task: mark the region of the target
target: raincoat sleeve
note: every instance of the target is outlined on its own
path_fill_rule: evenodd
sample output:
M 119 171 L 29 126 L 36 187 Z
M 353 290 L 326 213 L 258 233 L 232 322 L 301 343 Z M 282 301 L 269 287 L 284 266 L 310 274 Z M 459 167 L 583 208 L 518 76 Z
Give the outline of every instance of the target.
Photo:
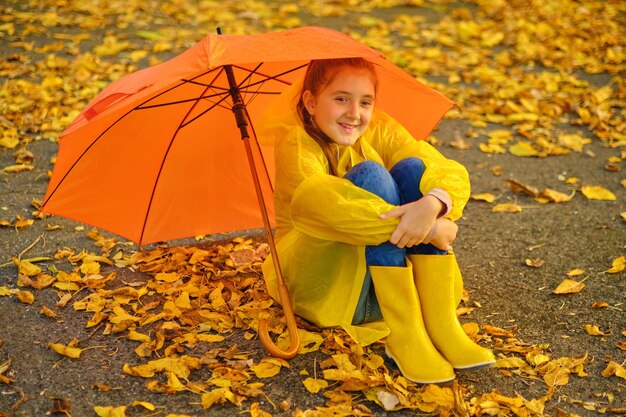
M 400 221 L 396 218 L 382 220 L 380 215 L 395 208 L 379 197 L 354 185 L 348 180 L 328 174 L 328 164 L 319 146 L 300 128 L 295 128 L 293 132 L 277 141 L 276 153 L 277 185 L 276 189 L 277 205 L 288 205 L 288 213 L 291 222 L 296 229 L 316 238 L 341 242 L 354 245 L 375 245 L 387 241 Z
M 410 157 L 417 157 L 423 160 L 426 167 L 420 186 L 420 190 L 424 196 L 431 190 L 439 188 L 445 190 L 451 198 L 452 206 L 445 217 L 455 220 L 461 217 L 464 208 L 470 196 L 470 183 L 468 173 L 464 166 L 457 162 L 443 156 L 440 152 L 427 142 L 422 140 L 415 140 L 411 135 L 402 125 L 386 114 L 380 112 L 375 123 L 374 130 L 379 130 L 371 136 L 372 145 L 383 159 L 385 166 L 389 169 L 401 160 Z

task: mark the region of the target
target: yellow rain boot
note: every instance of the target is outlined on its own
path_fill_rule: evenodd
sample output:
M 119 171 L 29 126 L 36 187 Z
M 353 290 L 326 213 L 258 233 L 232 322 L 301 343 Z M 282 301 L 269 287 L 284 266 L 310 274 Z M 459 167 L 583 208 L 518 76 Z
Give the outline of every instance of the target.
M 459 281 L 462 287 L 461 275 L 454 254 L 446 255 L 409 255 L 413 268 L 418 295 L 421 301 L 423 318 L 428 334 L 434 345 L 454 368 L 458 370 L 473 370 L 495 366 L 495 359 L 493 353 L 489 350 L 474 343 L 464 331 L 456 314 L 456 310 L 459 300 Z
M 422 312 L 413 277 L 412 266 L 407 259 L 407 267 L 370 266 L 369 269 L 373 282 L 376 296 L 382 312 L 384 320 L 390 330 L 385 349 L 388 356 L 394 360 L 405 378 L 418 383 L 427 383 L 444 384 L 452 381 L 455 377 L 453 368 L 441 355 L 433 345 L 426 331 L 422 317 Z

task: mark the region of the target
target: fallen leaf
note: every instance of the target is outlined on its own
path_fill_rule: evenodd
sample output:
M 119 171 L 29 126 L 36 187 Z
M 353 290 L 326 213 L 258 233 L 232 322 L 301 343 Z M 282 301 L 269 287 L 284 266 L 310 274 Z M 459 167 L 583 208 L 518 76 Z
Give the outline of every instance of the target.
M 98 417 L 126 417 L 126 406 L 120 406 L 116 407 L 108 406 L 94 406 L 94 411 Z
M 34 295 L 30 292 L 28 291 L 19 291 L 17 294 L 18 299 L 23 303 L 28 304 L 33 304 L 33 303 L 35 299 Z
M 497 213 L 518 213 L 522 211 L 522 207 L 517 204 L 513 203 L 502 203 L 497 205 L 492 208 L 492 212 Z
M 541 267 L 544 263 L 545 261 L 541 259 L 525 259 L 525 264 L 528 266 L 537 268 Z
M 616 196 L 609 190 L 600 186 L 594 185 L 581 186 L 581 191 L 585 197 L 591 200 L 597 200 L 612 201 L 616 200 Z
M 621 365 L 613 361 L 610 361 L 606 368 L 600 373 L 604 377 L 609 377 L 614 375 L 619 377 L 623 379 L 626 379 L 626 369 Z
M 281 367 L 287 365 L 286 362 L 278 358 L 266 358 L 257 364 L 250 367 L 250 368 L 255 374 L 259 378 L 268 378 L 272 377 L 276 375 L 280 372 Z
M 553 293 L 558 294 L 568 294 L 577 293 L 581 291 L 585 287 L 584 283 L 569 279 L 566 279 L 561 282 L 553 292 Z
M 585 324 L 584 327 L 587 333 L 594 336 L 605 336 L 609 334 L 602 332 L 597 325 L 593 325 Z
M 618 273 L 623 271 L 626 267 L 626 257 L 622 256 L 620 256 L 612 261 L 612 267 L 606 272 L 611 273 Z
M 303 382 L 304 385 L 309 392 L 315 394 L 319 392 L 319 391 L 327 388 L 328 386 L 328 381 L 322 379 L 310 378 L 306 378 Z
M 61 355 L 76 359 L 80 358 L 81 352 L 82 354 L 82 349 L 68 345 L 68 346 L 56 343 L 50 343 L 47 345 L 56 352 Z
M 539 196 L 539 190 L 535 187 L 528 185 L 522 184 L 522 183 L 512 179 L 507 179 L 507 183 L 509 184 L 512 193 L 520 193 L 529 195 L 533 197 Z
M 567 194 L 550 189 L 544 189 L 539 195 L 536 199 L 540 202 L 547 202 L 558 203 L 569 202 L 574 197 L 575 193 Z
M 143 401 L 135 401 L 137 400 L 133 401 L 132 406 L 140 406 L 150 411 L 154 411 L 157 409 L 156 408 L 152 403 Z
M 469 197 L 473 200 L 480 201 L 484 201 L 490 203 L 495 202 L 496 198 L 493 194 L 489 193 L 481 193 L 479 194 L 474 194 Z

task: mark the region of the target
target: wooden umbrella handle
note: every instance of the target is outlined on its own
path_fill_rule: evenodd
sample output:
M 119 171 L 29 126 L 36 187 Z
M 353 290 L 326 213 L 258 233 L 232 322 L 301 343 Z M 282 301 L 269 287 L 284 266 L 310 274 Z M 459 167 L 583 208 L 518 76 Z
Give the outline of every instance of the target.
M 291 343 L 289 349 L 285 351 L 276 346 L 269 336 L 269 327 L 267 319 L 259 319 L 259 338 L 268 352 L 274 356 L 285 359 L 291 359 L 297 354 L 299 347 L 299 335 L 295 317 L 286 284 L 283 278 L 267 210 L 250 143 L 250 137 L 248 131 L 248 116 L 231 65 L 223 65 L 228 80 L 232 102 L 232 108 L 237 125 L 240 130 L 241 138 L 244 144 L 247 157 L 265 229 L 276 274 L 279 296 L 286 320 Z M 218 34 L 222 33 L 218 27 Z
M 262 344 L 268 352 L 273 356 L 284 359 L 290 359 L 296 356 L 298 352 L 300 343 L 298 329 L 294 313 L 292 307 L 287 286 L 283 283 L 279 283 L 278 290 L 280 300 L 284 313 L 285 318 L 287 323 L 287 327 L 290 340 L 290 345 L 287 350 L 283 350 L 277 346 L 269 336 L 269 328 L 268 319 L 264 318 L 259 318 L 259 337 Z

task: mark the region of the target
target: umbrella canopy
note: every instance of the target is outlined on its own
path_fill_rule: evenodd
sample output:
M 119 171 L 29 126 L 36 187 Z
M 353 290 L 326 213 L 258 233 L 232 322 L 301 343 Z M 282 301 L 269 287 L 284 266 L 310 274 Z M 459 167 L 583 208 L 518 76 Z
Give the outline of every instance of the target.
M 166 62 L 128 75 L 111 84 L 96 97 L 61 135 L 57 159 L 41 210 L 89 224 L 135 241 L 139 245 L 205 234 L 260 228 L 264 224 L 239 129 L 233 115 L 233 106 L 225 66 L 232 67 L 254 140 L 253 123 L 275 97 L 295 81 L 302 78 L 309 60 L 352 57 L 363 57 L 376 64 L 379 77 L 377 106 L 398 120 L 418 139 L 424 138 L 454 104 L 439 93 L 421 84 L 378 52 L 342 33 L 319 27 L 305 27 L 255 35 L 209 35 L 180 55 Z M 269 215 L 273 217 L 272 189 L 273 169 L 272 144 L 262 146 L 253 141 L 252 151 Z

